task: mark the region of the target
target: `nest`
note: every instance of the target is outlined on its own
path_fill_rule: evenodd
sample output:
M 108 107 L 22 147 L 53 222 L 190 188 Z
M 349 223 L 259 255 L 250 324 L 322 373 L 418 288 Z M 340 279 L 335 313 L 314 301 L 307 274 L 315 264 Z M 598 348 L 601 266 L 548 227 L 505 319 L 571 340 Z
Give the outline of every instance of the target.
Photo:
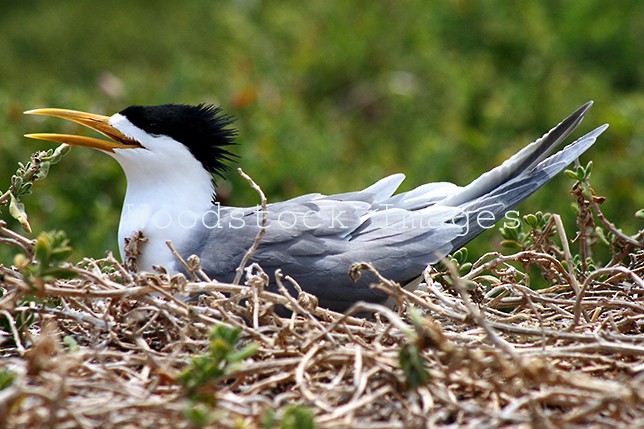
M 246 266 L 261 240 L 261 232 L 243 260 L 233 285 L 209 280 L 195 257 L 182 262 L 190 276 L 170 275 L 160 268 L 156 273 L 133 273 L 140 237 L 131 237 L 124 265 L 110 255 L 101 260 L 85 259 L 75 265 L 66 261 L 71 251 L 61 233 L 42 233 L 34 242 L 15 232 L 0 220 L 0 244 L 18 248 L 12 267 L 0 264 L 0 427 L 169 427 L 280 428 L 537 427 L 644 427 L 644 230 L 634 237 L 626 236 L 603 217 L 598 205 L 601 201 L 580 178 L 574 192 L 578 199 L 579 255 L 573 257 L 559 217 L 533 216 L 527 220 L 533 227 L 529 235 L 513 233 L 521 250 L 511 255 L 489 254 L 470 265 L 455 257 L 425 271 L 420 289 L 412 292 L 381 276 L 370 264 L 355 264 L 351 275 L 370 269 L 380 281 L 372 286 L 387 292 L 395 308 L 357 302 L 345 315 L 324 309 L 291 278 L 275 273 L 279 294 L 265 291 L 268 277 L 257 265 Z M 590 242 L 597 239 L 595 216 L 610 235 L 611 261 L 598 269 L 589 256 Z M 28 226 L 22 207 L 12 198 L 13 216 Z M 528 273 L 537 270 L 547 287 L 535 288 Z M 22 176 L 35 176 L 40 157 L 23 169 Z M 292 311 L 291 318 L 280 318 L 274 310 L 280 305 Z M 295 297 L 287 293 L 286 282 L 301 292 Z M 0 195 L 0 206 L 13 194 Z M 53 152 L 47 162 L 58 161 Z
M 160 272 L 132 274 L 111 256 L 101 260 L 87 259 L 78 264 L 62 264 L 73 279 L 43 280 L 20 268 L 34 262 L 17 260 L 14 267 L 0 266 L 1 287 L 0 310 L 4 332 L 0 370 L 0 425 L 11 427 L 273 427 L 305 427 L 306 421 L 318 428 L 489 427 L 635 427 L 644 424 L 644 281 L 644 253 L 636 248 L 622 262 L 574 276 L 553 255 L 529 249 L 507 256 L 486 254 L 461 277 L 448 262 L 442 271 L 430 268 L 424 274 L 424 290 L 410 292 L 383 277 L 378 285 L 397 301 L 398 311 L 378 305 L 358 303 L 345 315 L 318 308 L 313 297 L 303 292 L 297 297 L 263 291 L 267 278 L 258 266 L 247 267 L 244 285 L 225 284 L 203 278 L 196 261 L 190 261 L 195 279 Z M 33 242 L 0 225 L 1 239 L 32 253 Z M 533 291 L 525 271 L 536 265 L 552 286 Z M 213 357 L 213 347 L 223 344 L 222 333 L 236 333 L 225 357 Z M 209 357 L 214 362 L 215 376 L 199 372 L 199 361 Z M 293 310 L 291 318 L 279 318 L 273 311 L 277 304 Z M 279 282 L 295 282 L 291 278 L 278 276 Z M 367 263 L 354 268 L 373 270 Z M 183 298 L 199 294 L 191 303 Z

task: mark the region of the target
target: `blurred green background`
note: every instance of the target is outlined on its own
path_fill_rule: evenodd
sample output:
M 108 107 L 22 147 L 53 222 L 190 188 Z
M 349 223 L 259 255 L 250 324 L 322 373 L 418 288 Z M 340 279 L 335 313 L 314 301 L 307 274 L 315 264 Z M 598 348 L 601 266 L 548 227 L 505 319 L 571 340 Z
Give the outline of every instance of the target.
M 86 132 L 62 120 L 22 116 L 24 110 L 40 107 L 62 107 L 110 115 L 131 104 L 188 103 L 213 102 L 238 118 L 240 166 L 260 184 L 271 202 L 310 192 L 333 193 L 359 189 L 390 173 L 406 172 L 405 190 L 429 181 L 450 181 L 463 185 L 535 139 L 590 98 L 596 102 L 575 137 L 607 121 L 611 127 L 581 161 L 595 160 L 592 183 L 599 194 L 609 197 L 603 206 L 608 217 L 631 234 L 641 227 L 632 214 L 644 205 L 644 1 L 440 1 L 190 1 L 23 1 L 3 2 L 0 22 L 0 191 L 7 188 L 18 161 L 26 161 L 33 150 L 53 145 L 22 138 L 26 132 Z M 34 231 L 62 229 L 69 233 L 78 256 L 102 257 L 106 250 L 116 251 L 116 229 L 126 182 L 117 164 L 105 154 L 76 147 L 25 200 Z M 572 181 L 562 175 L 519 207 L 522 213 L 541 210 L 561 213 L 572 237 L 574 218 L 569 191 Z M 231 205 L 257 204 L 257 194 L 233 171 L 228 182 L 219 180 L 220 192 Z M 471 256 L 499 248 L 496 230 L 480 237 L 470 247 Z M 12 251 L 4 247 L 0 254 L 6 261 Z M 1 216 L 18 230 L 4 209 Z

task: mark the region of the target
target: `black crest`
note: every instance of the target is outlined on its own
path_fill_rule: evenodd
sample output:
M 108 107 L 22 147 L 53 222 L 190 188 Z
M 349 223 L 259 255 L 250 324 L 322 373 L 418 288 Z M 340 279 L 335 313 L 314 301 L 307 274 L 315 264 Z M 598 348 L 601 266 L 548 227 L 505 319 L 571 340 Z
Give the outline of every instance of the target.
M 166 104 L 156 106 L 141 106 L 137 105 L 128 107 L 119 113 L 127 118 L 131 123 L 148 133 L 155 135 L 166 135 L 184 144 L 198 161 L 210 172 L 221 176 L 228 168 L 225 161 L 232 161 L 235 156 L 225 148 L 235 144 L 234 140 L 238 131 L 230 126 L 234 120 L 231 116 L 223 114 L 221 108 L 207 104 L 200 104 L 196 106 L 177 104 Z

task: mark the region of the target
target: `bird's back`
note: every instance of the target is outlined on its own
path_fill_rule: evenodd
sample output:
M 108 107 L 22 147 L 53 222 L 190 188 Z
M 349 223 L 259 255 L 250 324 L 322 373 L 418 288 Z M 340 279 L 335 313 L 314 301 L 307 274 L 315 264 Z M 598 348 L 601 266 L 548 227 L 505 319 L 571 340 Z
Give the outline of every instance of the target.
M 272 277 L 277 269 L 295 279 L 303 289 L 317 296 L 322 306 L 338 311 L 344 311 L 357 301 L 382 302 L 388 298 L 385 294 L 368 286 L 376 280 L 369 274 L 354 283 L 349 275 L 349 269 L 354 262 L 371 262 L 383 276 L 404 284 L 421 274 L 426 265 L 434 263 L 450 252 L 459 248 L 485 230 L 490 228 L 510 210 L 547 182 L 588 149 L 607 126 L 600 127 L 551 156 L 547 156 L 579 123 L 588 108 L 588 103 L 536 142 L 527 146 L 504 163 L 463 188 L 446 182 L 426 184 L 407 192 L 393 195 L 405 176 L 399 174 L 390 176 L 361 191 L 332 195 L 312 194 L 268 205 L 265 233 L 250 262 L 256 262 Z M 200 255 L 205 272 L 220 281 L 231 281 L 244 255 L 252 245 L 262 225 L 262 208 L 237 208 L 213 206 L 208 231 L 197 234 L 187 241 L 180 253 Z M 275 281 L 271 280 L 269 290 L 275 287 Z

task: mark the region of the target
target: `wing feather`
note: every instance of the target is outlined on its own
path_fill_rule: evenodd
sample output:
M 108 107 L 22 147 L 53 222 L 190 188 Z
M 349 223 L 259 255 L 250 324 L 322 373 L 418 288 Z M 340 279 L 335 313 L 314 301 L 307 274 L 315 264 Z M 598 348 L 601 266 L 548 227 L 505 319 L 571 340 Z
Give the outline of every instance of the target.
M 348 276 L 352 263 L 364 261 L 373 263 L 384 276 L 403 283 L 417 277 L 427 265 L 469 241 L 483 230 L 474 216 L 486 210 L 494 214 L 495 221 L 558 173 L 592 145 L 606 127 L 600 127 L 550 157 L 551 152 L 579 123 L 590 104 L 586 104 L 542 137 L 522 150 L 498 167 L 484 174 L 463 189 L 451 183 L 443 182 L 422 185 L 410 191 L 393 195 L 405 178 L 402 174 L 391 175 L 360 191 L 333 195 L 311 194 L 268 205 L 266 231 L 251 261 L 259 263 L 270 276 L 278 269 L 295 278 L 305 290 L 317 296 L 321 305 L 341 312 L 357 301 L 385 302 L 387 296 L 369 286 L 375 279 L 367 273 L 355 283 Z M 212 277 L 224 281 L 231 281 L 243 256 L 254 242 L 261 227 L 262 212 L 259 207 L 249 208 L 222 208 L 217 227 L 199 231 L 190 237 L 180 254 L 200 254 L 204 270 Z

